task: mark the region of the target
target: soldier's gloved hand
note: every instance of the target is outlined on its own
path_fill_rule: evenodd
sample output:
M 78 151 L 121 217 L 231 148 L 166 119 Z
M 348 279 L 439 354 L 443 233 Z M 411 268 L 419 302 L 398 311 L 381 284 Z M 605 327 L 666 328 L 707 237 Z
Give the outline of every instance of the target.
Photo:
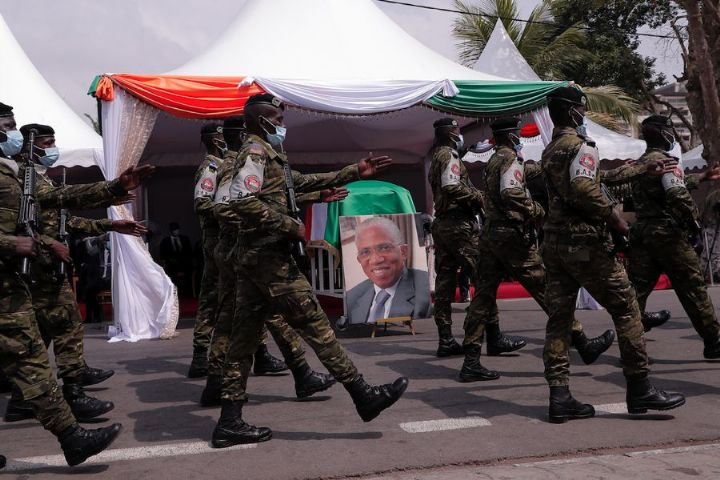
M 720 179 L 720 165 L 715 164 L 700 175 L 700 181 L 716 181 Z
M 131 191 L 138 187 L 141 183 L 152 175 L 157 167 L 149 165 L 144 165 L 139 167 L 130 167 L 119 175 L 120 186 L 126 191 Z
M 616 210 L 613 210 L 612 215 L 608 218 L 607 223 L 609 228 L 620 233 L 626 237 L 629 233 L 630 229 L 628 224 Z
M 358 169 L 360 178 L 363 179 L 372 178 L 382 171 L 388 168 L 392 163 L 392 159 L 388 156 L 380 156 L 374 157 L 371 151 L 369 156 L 362 159 L 358 163 Z
M 50 246 L 50 250 L 53 255 L 58 259 L 64 262 L 70 262 L 71 260 L 69 247 L 63 243 L 54 240 Z
M 33 237 L 18 236 L 16 239 L 16 247 L 15 249 L 18 256 L 27 257 L 33 257 L 37 255 L 37 247 L 38 243 Z
M 349 194 L 349 190 L 343 187 L 334 188 L 322 190 L 320 194 L 321 201 L 325 203 L 340 201 L 346 198 Z
M 146 234 L 148 230 L 147 227 L 137 222 L 128 220 L 116 220 L 118 221 L 113 221 L 111 227 L 112 231 L 123 234 L 135 236 L 139 237 L 140 236 Z

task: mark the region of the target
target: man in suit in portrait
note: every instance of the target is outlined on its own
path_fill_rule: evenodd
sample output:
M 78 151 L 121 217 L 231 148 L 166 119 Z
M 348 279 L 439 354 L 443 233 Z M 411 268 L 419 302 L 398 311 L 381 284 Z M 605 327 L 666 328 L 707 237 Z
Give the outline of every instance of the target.
M 346 297 L 350 324 L 375 323 L 378 319 L 408 316 L 414 318 L 427 318 L 430 306 L 429 278 L 427 271 L 406 268 L 408 246 L 396 224 L 390 219 L 383 217 L 374 217 L 361 222 L 356 230 L 357 259 L 368 279 L 349 290 Z

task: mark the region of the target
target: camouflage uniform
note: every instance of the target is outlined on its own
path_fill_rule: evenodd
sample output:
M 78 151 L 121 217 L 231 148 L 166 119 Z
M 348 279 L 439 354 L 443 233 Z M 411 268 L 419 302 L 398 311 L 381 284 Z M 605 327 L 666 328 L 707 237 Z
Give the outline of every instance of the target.
M 240 254 L 236 257 L 237 267 L 237 282 L 236 315 L 223 373 L 223 400 L 234 402 L 247 400 L 246 389 L 247 379 L 264 321 L 274 314 L 280 314 L 290 326 L 298 330 L 303 338 L 314 350 L 323 364 L 338 381 L 348 384 L 360 378 L 357 370 L 344 349 L 339 343 L 306 278 L 298 268 L 291 254 L 290 237 L 297 231 L 298 223 L 287 215 L 287 202 L 283 166 L 287 160 L 285 155 L 278 153 L 265 141 L 254 135 L 248 135 L 234 167 L 229 206 L 236 214 L 241 223 L 238 241 Z M 349 166 L 337 172 L 322 174 L 302 175 L 293 171 L 295 186 L 299 193 L 339 186 L 359 178 L 357 166 Z
M 688 239 L 692 225 L 699 220 L 699 215 L 695 204 L 685 185 L 682 168 L 678 166 L 674 173 L 668 173 L 659 179 L 646 176 L 638 177 L 633 183 L 632 197 L 638 219 L 631 229 L 631 254 L 629 258 L 629 277 L 636 289 L 639 306 L 643 311 L 648 297 L 653 290 L 661 273 L 667 274 L 682 305 L 699 335 L 709 344 L 716 343 L 720 334 L 720 326 L 716 318 L 713 305 L 709 297 L 699 259 Z M 638 162 L 642 164 L 657 160 L 668 160 L 667 156 L 663 150 L 649 148 Z
M 621 263 L 610 253 L 611 245 L 605 222 L 613 215 L 613 207 L 602 193 L 598 181 L 598 168 L 599 158 L 594 144 L 590 144 L 571 127 L 554 129 L 552 140 L 542 154 L 542 167 L 548 186 L 549 210 L 544 228 L 545 233 L 542 254 L 546 270 L 547 286 L 545 295 L 549 318 L 547 323 L 544 353 L 545 375 L 550 387 L 567 386 L 569 382 L 569 363 L 568 352 L 578 289 L 583 286 L 612 316 L 617 332 L 625 377 L 631 378 L 645 378 L 649 370 L 640 312 L 633 288 Z M 628 177 L 644 171 L 644 166 L 622 168 L 623 176 Z
M 22 184 L 17 175 L 19 171 L 16 162 L 0 157 L 0 279 L 2 296 L 0 300 L 0 367 L 12 380 L 23 396 L 31 405 L 36 416 L 45 428 L 57 435 L 76 423 L 74 418 L 53 376 L 47 352 L 36 323 L 29 289 L 17 272 L 20 260 L 15 253 L 15 232 L 22 193 Z M 71 186 L 59 188 L 49 188 L 37 197 L 38 206 L 48 208 L 61 206 L 71 208 L 84 203 L 126 194 L 117 181 L 95 184 Z
M 202 249 L 204 262 L 193 339 L 193 346 L 195 351 L 206 355 L 210 345 L 214 326 L 217 318 L 219 287 L 219 272 L 214 253 L 218 242 L 219 226 L 212 212 L 215 191 L 217 186 L 217 174 L 219 167 L 223 164 L 223 159 L 208 154 L 198 169 L 195 176 L 195 195 L 194 206 L 200 220 Z
M 436 274 L 434 304 L 434 319 L 437 326 L 449 328 L 452 324 L 451 307 L 457 284 L 457 272 L 460 267 L 475 272 L 478 255 L 478 240 L 479 228 L 476 216 L 483 208 L 483 198 L 481 192 L 472 185 L 467 171 L 456 150 L 446 146 L 437 146 L 430 152 L 431 162 L 428 178 L 433 193 L 435 216 L 431 229 L 434 245 Z M 474 272 L 470 279 L 475 279 Z

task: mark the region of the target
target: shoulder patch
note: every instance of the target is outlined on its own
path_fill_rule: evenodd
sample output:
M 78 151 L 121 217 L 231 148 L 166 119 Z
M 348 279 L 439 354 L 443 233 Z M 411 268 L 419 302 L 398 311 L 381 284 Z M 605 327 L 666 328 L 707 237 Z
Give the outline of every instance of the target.
M 597 176 L 599 164 L 599 156 L 597 148 L 584 143 L 581 147 L 570 165 L 569 178 L 571 182 L 575 179 L 580 177 L 589 178 L 594 180 Z
M 442 174 L 441 179 L 441 187 L 460 184 L 461 171 L 462 171 L 459 158 L 456 155 L 452 155 L 445 168 Z
M 672 172 L 666 173 L 662 176 L 661 182 L 664 190 L 667 191 L 671 189 L 680 187 L 682 188 L 686 188 L 684 178 L 684 172 L 681 164 L 678 164 Z
M 264 181 L 264 161 L 256 161 L 252 156 L 248 155 L 245 160 L 244 164 L 233 178 L 231 183 L 230 192 L 230 198 L 234 200 L 254 195 L 261 191 Z
M 525 183 L 524 165 L 517 161 L 513 161 L 509 167 L 502 175 L 500 179 L 500 192 L 509 189 L 524 189 Z
M 208 197 L 213 198 L 215 197 L 217 174 L 217 169 L 211 167 L 212 161 L 203 171 L 195 187 L 195 199 Z

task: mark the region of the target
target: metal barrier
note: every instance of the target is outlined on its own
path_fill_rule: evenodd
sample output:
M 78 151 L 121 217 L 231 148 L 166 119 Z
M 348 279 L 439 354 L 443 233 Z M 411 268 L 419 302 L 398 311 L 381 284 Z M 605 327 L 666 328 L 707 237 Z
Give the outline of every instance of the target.
M 344 284 L 342 267 L 340 259 L 335 257 L 333 253 L 324 246 L 316 245 L 308 245 L 307 248 L 311 261 L 311 284 L 315 293 L 319 295 L 323 295 L 340 298 L 344 297 Z

